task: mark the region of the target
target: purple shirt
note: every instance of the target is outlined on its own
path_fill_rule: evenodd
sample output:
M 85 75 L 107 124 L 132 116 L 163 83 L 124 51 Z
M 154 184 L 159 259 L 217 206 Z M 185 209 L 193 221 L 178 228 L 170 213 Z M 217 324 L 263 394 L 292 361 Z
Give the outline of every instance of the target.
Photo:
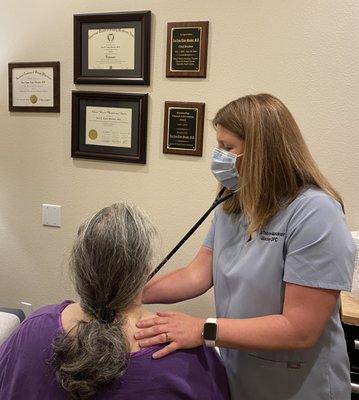
M 229 399 L 226 373 L 221 361 L 217 354 L 214 350 L 203 347 L 187 350 L 180 350 L 158 360 L 152 359 L 152 354 L 163 346 L 155 346 L 131 353 L 127 370 L 123 376 L 97 394 L 93 399 L 100 400 L 128 399 L 135 400 L 173 400 L 177 399 L 216 400 Z M 52 343 L 55 338 L 63 329 L 61 322 L 61 313 L 71 301 L 66 301 L 58 305 L 49 305 L 38 310 L 29 316 L 0 347 L 0 400 L 45 400 L 49 399 L 54 400 L 70 399 L 69 394 L 59 386 L 55 379 L 55 375 L 48 362 L 52 355 Z

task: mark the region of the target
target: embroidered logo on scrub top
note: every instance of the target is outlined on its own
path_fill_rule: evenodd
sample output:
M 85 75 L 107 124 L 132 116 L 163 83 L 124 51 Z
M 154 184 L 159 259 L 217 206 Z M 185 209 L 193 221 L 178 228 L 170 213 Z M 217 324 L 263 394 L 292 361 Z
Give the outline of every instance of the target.
M 301 367 L 301 363 L 299 362 L 287 362 L 287 368 L 294 369 L 300 369 Z
M 260 231 L 260 240 L 270 242 L 278 242 L 279 239 L 285 236 L 285 232 L 272 232 L 266 231 L 262 230 L 264 231 Z

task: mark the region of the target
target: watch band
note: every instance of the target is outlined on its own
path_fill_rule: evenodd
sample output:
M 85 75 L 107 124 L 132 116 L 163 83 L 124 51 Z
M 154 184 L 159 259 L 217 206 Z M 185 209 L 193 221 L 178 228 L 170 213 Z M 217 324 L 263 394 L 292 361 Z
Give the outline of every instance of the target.
M 215 343 L 216 339 L 212 340 L 207 339 L 203 336 L 204 342 L 207 348 L 208 347 L 215 347 L 216 344 Z M 208 323 L 215 324 L 217 328 L 217 318 L 207 318 L 205 322 L 206 323 Z M 201 334 L 203 335 L 203 333 Z

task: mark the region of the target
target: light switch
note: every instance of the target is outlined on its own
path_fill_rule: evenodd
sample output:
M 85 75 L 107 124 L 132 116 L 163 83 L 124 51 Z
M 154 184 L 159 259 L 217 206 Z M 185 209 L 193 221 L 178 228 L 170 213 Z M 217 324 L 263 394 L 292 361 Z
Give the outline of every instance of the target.
M 61 227 L 61 209 L 62 207 L 60 205 L 42 204 L 42 224 L 48 226 Z

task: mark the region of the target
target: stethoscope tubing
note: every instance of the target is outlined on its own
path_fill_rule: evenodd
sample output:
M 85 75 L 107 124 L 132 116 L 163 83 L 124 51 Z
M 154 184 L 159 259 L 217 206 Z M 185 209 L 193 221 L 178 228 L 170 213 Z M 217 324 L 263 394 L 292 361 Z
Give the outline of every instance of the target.
M 186 234 L 178 243 L 161 262 L 151 273 L 149 276 L 148 281 L 154 277 L 169 260 L 180 248 L 205 220 L 212 211 L 219 205 L 234 195 L 236 192 L 234 191 L 222 197 L 223 194 L 226 188 L 224 186 L 218 194 L 210 207 L 205 213 L 192 227 Z

